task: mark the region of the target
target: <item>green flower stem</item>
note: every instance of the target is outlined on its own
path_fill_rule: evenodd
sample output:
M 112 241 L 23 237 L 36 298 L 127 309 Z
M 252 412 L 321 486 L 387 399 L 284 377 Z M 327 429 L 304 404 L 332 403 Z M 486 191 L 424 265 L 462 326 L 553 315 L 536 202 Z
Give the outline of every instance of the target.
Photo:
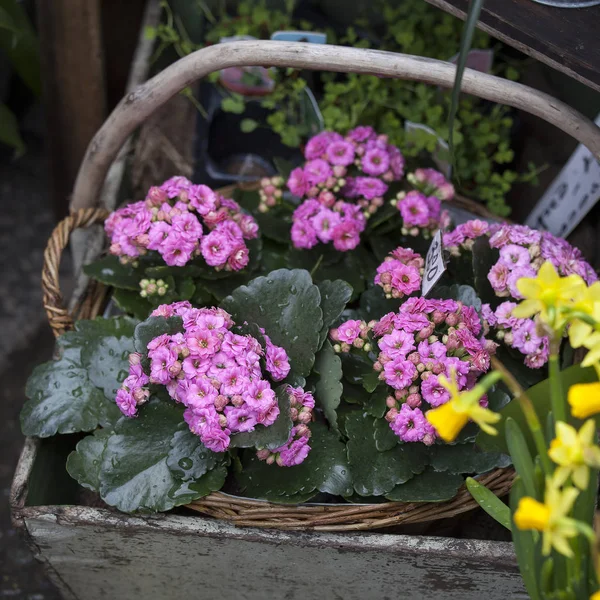
M 491 359 L 493 368 L 500 372 L 504 381 L 514 397 L 518 401 L 534 440 L 541 461 L 542 467 L 546 475 L 551 475 L 554 469 L 548 455 L 548 451 L 542 428 L 538 417 L 534 407 L 530 399 L 518 382 L 515 378 L 497 358 L 493 357 Z
M 564 394 L 560 372 L 558 353 L 556 352 L 550 355 L 549 360 L 549 368 L 550 390 L 552 411 L 554 415 L 555 422 L 560 421 L 566 422 L 566 410 Z

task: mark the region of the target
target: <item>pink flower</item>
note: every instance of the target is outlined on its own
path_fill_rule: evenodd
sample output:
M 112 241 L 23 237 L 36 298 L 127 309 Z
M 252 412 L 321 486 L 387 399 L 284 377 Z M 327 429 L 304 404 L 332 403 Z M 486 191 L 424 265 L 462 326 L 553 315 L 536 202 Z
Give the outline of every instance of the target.
M 274 381 L 281 381 L 290 373 L 290 367 L 288 356 L 285 350 L 278 346 L 268 343 L 266 349 L 266 369 L 271 374 Z
M 281 466 L 289 467 L 301 464 L 307 457 L 311 448 L 308 444 L 308 437 L 305 436 L 292 442 L 289 447 L 280 452 Z
M 435 375 L 431 375 L 422 383 L 421 392 L 425 401 L 426 401 L 433 407 L 437 407 L 447 402 L 450 398 L 450 393 L 441 384 L 437 376 Z
M 242 232 L 243 238 L 248 240 L 258 238 L 258 225 L 254 218 L 251 215 L 245 214 L 240 217 L 239 226 Z
M 219 347 L 219 340 L 212 332 L 206 329 L 195 327 L 186 332 L 185 336 L 187 345 L 191 355 L 203 358 L 211 356 L 217 352 Z
M 392 332 L 382 337 L 378 344 L 380 351 L 383 352 L 392 359 L 399 357 L 405 358 L 407 354 L 415 349 L 414 336 L 404 331 L 395 329 Z
M 364 142 L 370 139 L 374 139 L 377 135 L 375 131 L 372 127 L 368 126 L 359 126 L 348 132 L 347 137 L 349 139 L 356 142 Z
M 409 295 L 421 287 L 421 278 L 419 270 L 417 268 L 399 263 L 391 272 L 391 287 L 405 295 Z
M 332 175 L 332 170 L 328 163 L 322 159 L 315 159 L 307 162 L 304 168 L 304 174 L 310 186 L 314 186 L 318 184 L 323 183 Z
M 360 225 L 355 221 L 344 221 L 333 229 L 332 234 L 333 243 L 336 250 L 343 252 L 354 249 L 360 242 L 360 232 L 364 229 L 364 225 Z
M 317 243 L 317 235 L 312 225 L 307 221 L 294 220 L 291 230 L 291 239 L 295 248 L 304 249 L 308 249 L 314 247 Z
M 512 316 L 512 311 L 518 305 L 513 302 L 504 302 L 497 307 L 495 314 L 496 320 L 498 325 L 509 328 L 515 327 L 520 320 Z
M 202 226 L 195 215 L 191 213 L 183 213 L 172 218 L 172 226 L 173 230 L 185 238 L 191 241 L 198 241 L 202 236 Z
M 242 432 L 253 431 L 257 422 L 256 415 L 253 411 L 246 407 L 241 407 L 227 406 L 225 409 L 225 414 L 227 418 L 227 426 L 233 433 Z
M 204 216 L 210 212 L 216 210 L 217 206 L 217 194 L 206 185 L 191 185 L 188 190 L 188 194 L 191 206 L 194 207 L 199 214 Z
M 337 330 L 338 339 L 343 342 L 351 344 L 359 337 L 361 331 L 360 327 L 362 322 L 358 320 L 348 320 L 339 326 Z
M 244 268 L 248 265 L 249 261 L 249 252 L 247 247 L 242 242 L 232 248 L 231 253 L 227 261 L 228 266 L 234 271 L 238 271 Z
M 194 378 L 195 383 L 190 383 L 187 387 L 185 397 L 181 399 L 185 405 L 193 409 L 200 409 L 210 405 L 212 406 L 217 396 L 217 391 L 211 383 L 207 379 L 201 378 Z
M 487 233 L 489 229 L 489 224 L 485 221 L 474 219 L 467 222 L 463 224 L 463 231 L 466 237 L 470 239 L 475 239 Z
M 187 191 L 192 184 L 188 179 L 182 176 L 174 176 L 169 179 L 163 183 L 160 187 L 162 191 L 166 192 L 169 198 L 174 198 L 178 196 L 182 191 Z
M 214 427 L 207 430 L 200 436 L 203 443 L 208 449 L 214 452 L 225 452 L 229 447 L 230 443 L 229 430 L 227 429 L 223 430 L 218 427 Z
M 124 415 L 128 417 L 132 417 L 136 415 L 137 411 L 137 405 L 135 400 L 132 394 L 123 388 L 122 388 L 117 391 L 116 398 L 116 403 L 119 409 Z
M 287 186 L 292 194 L 299 197 L 303 197 L 307 192 L 310 187 L 310 185 L 305 175 L 304 171 L 300 166 L 291 171 L 290 175 L 287 182 Z
M 372 148 L 366 152 L 362 158 L 361 165 L 362 169 L 366 174 L 374 176 L 383 175 L 388 169 L 390 165 L 390 157 L 386 150 L 379 148 Z
M 400 390 L 407 388 L 410 385 L 417 374 L 416 368 L 414 364 L 398 356 L 397 358 L 385 364 L 384 369 L 384 375 L 386 383 L 395 389 Z
M 202 256 L 209 266 L 221 266 L 225 264 L 232 250 L 230 241 L 227 235 L 217 230 L 214 230 L 202 238 L 201 247 Z
M 433 429 L 426 419 L 422 411 L 418 408 L 411 409 L 407 404 L 403 404 L 394 421 L 389 424 L 396 435 L 404 442 L 415 442 L 422 441 L 426 434 L 433 433 Z
M 538 335 L 537 336 L 536 325 L 533 320 L 527 319 L 523 319 L 517 326 L 513 328 L 513 339 L 512 346 L 524 354 L 530 354 L 535 352 L 540 346 L 543 338 Z
M 338 165 L 347 166 L 353 163 L 354 159 L 354 147 L 350 142 L 344 141 L 334 141 L 326 148 L 326 157 L 329 162 L 334 165 Z
M 324 131 L 314 136 L 307 142 L 304 153 L 306 159 L 311 160 L 323 157 L 328 146 L 333 142 L 343 140 L 342 136 L 336 132 Z
M 537 273 L 535 269 L 530 266 L 526 266 L 524 267 L 518 267 L 513 270 L 508 277 L 507 281 L 507 285 L 509 289 L 511 294 L 514 298 L 521 299 L 523 298 L 516 285 L 518 280 L 522 278 L 531 278 L 535 277 Z
M 317 236 L 321 242 L 326 243 L 332 240 L 332 231 L 341 221 L 340 214 L 329 209 L 323 208 L 318 214 L 311 219 L 311 224 L 316 233 Z
M 508 266 L 505 264 L 498 262 L 492 266 L 488 275 L 488 280 L 495 292 L 501 292 L 505 290 L 507 286 L 508 282 L 508 277 L 510 273 Z
M 245 401 L 251 408 L 264 411 L 265 407 L 270 408 L 276 401 L 275 393 L 271 388 L 269 384 L 266 380 L 261 380 L 250 384 L 247 389 L 242 395 Z
M 511 268 L 528 266 L 531 261 L 529 253 L 526 248 L 513 244 L 509 244 L 500 249 L 500 262 Z
M 358 194 L 369 200 L 378 197 L 383 197 L 387 191 L 388 185 L 380 179 L 373 177 L 355 177 L 354 182 L 355 188 Z
M 148 235 L 149 243 L 148 241 L 147 248 L 151 250 L 161 250 L 164 246 L 164 242 L 168 237 L 171 230 L 171 225 L 163 221 L 159 221 L 151 223 Z
M 420 227 L 426 227 L 429 222 L 429 211 L 425 196 L 418 192 L 411 191 L 403 198 L 398 202 L 398 207 L 405 225 L 409 227 L 415 226 Z

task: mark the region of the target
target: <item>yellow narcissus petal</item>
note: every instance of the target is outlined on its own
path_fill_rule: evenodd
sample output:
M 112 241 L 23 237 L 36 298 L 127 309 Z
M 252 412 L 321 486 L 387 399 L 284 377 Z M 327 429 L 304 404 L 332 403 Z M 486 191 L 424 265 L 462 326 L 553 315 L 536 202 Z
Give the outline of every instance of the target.
M 587 488 L 589 481 L 589 467 L 586 465 L 582 465 L 573 470 L 572 475 L 572 479 L 575 486 L 581 490 L 583 490 Z
M 523 301 L 512 310 L 511 313 L 512 316 L 518 318 L 527 318 L 532 316 L 540 311 L 540 305 L 539 301 L 533 299 L 529 299 Z
M 549 524 L 550 518 L 550 509 L 544 504 L 530 497 L 523 497 L 519 502 L 518 507 L 514 515 L 514 520 L 517 527 L 523 530 L 532 529 L 540 531 L 544 531 Z
M 595 592 L 591 597 L 590 595 L 590 600 L 600 600 L 600 591 Z
M 577 384 L 570 387 L 568 394 L 568 401 L 571 407 L 572 414 L 575 418 L 584 419 L 600 412 L 600 382 Z
M 426 417 L 429 422 L 435 429 L 437 433 L 444 441 L 449 442 L 454 441 L 460 432 L 467 423 L 469 419 L 468 415 L 464 413 L 455 411 L 451 401 L 438 407 L 430 410 L 426 413 Z
M 569 328 L 569 339 L 571 344 L 573 348 L 577 348 L 581 347 L 593 332 L 592 326 L 582 321 L 578 320 L 572 323 Z
M 582 362 L 582 366 L 591 366 L 600 360 L 600 342 L 590 347 L 588 344 L 589 338 L 587 343 L 586 341 L 586 347 L 588 347 L 589 351 Z

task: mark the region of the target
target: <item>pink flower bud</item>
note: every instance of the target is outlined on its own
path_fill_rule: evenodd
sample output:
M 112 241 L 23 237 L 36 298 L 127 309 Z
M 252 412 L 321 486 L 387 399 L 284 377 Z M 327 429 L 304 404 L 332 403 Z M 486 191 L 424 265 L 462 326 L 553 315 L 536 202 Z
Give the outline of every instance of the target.
M 214 403 L 215 409 L 220 412 L 224 410 L 224 409 L 228 404 L 229 403 L 229 399 L 225 396 L 221 394 L 219 394 L 215 400 Z
M 406 402 L 412 409 L 419 407 L 421 404 L 421 398 L 420 394 L 409 394 L 409 395 L 406 400 Z
M 182 366 L 180 361 L 175 361 L 168 369 L 169 374 L 173 377 L 175 377 L 181 372 Z
M 381 362 L 377 361 L 373 364 L 373 367 L 374 371 L 379 372 L 381 372 L 383 369 Z
M 421 359 L 420 355 L 418 352 L 414 352 L 410 354 L 409 354 L 407 358 L 410 362 L 414 364 L 415 366 L 420 363 Z
M 363 339 L 359 337 L 355 339 L 353 343 L 353 346 L 359 349 L 361 349 L 364 347 L 365 343 Z
M 446 318 L 446 323 L 448 326 L 455 327 L 459 322 L 459 318 L 457 314 L 453 313 L 450 313 Z
M 144 388 L 136 388 L 132 394 L 135 400 L 137 405 L 141 405 L 148 400 L 150 393 L 148 389 Z
M 422 441 L 425 445 L 430 446 L 434 444 L 436 439 L 434 434 L 432 433 L 428 433 L 423 437 Z
M 298 437 L 309 436 L 310 438 L 310 430 L 306 424 L 302 424 L 297 425 L 295 429 L 296 429 L 296 434 Z
M 290 418 L 294 421 L 298 420 L 298 409 L 294 407 L 295 408 L 290 408 Z
M 271 454 L 271 452 L 267 449 L 262 449 L 257 451 L 256 455 L 259 460 L 267 460 Z
M 271 454 L 266 460 L 266 462 L 268 465 L 272 465 L 275 461 L 276 460 L 275 455 Z
M 227 426 L 227 417 L 222 413 L 218 415 L 219 421 L 219 423 L 222 428 L 226 428 Z
M 395 420 L 398 414 L 398 410 L 395 408 L 393 408 L 389 410 L 385 416 L 385 419 L 389 422 L 391 422 Z
M 231 404 L 236 407 L 240 407 L 244 404 L 244 400 L 241 395 L 235 395 L 231 397 Z
M 407 395 L 407 391 L 405 390 L 395 390 L 394 392 L 394 396 L 398 402 L 404 401 Z M 418 391 L 418 386 L 413 386 L 411 387 Z
M 136 366 L 140 364 L 141 364 L 141 360 L 142 356 L 141 354 L 136 352 L 137 353 L 133 353 L 129 354 L 128 361 L 129 359 L 129 364 L 132 366 Z
M 396 408 L 397 406 L 396 399 L 392 396 L 388 396 L 386 399 L 386 406 L 389 408 Z
M 304 408 L 306 409 L 301 410 L 298 416 L 298 421 L 305 424 L 310 422 L 312 419 L 312 413 L 311 409 L 310 409 Z
M 444 322 L 445 318 L 445 317 L 444 313 L 436 309 L 433 313 L 432 318 L 434 323 L 436 324 L 440 324 Z

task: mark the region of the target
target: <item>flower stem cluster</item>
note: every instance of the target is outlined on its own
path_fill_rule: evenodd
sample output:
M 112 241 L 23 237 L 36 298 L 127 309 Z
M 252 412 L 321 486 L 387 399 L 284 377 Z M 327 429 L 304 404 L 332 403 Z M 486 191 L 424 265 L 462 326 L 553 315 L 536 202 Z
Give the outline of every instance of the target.
M 472 389 L 480 375 L 490 368 L 490 353 L 496 347 L 480 337 L 481 326 L 478 314 L 473 308 L 452 300 L 432 300 L 414 297 L 409 299 L 394 313 L 389 313 L 379 320 L 368 323 L 354 320 L 344 322 L 330 333 L 336 352 L 348 353 L 353 348 L 371 360 L 381 382 L 388 386 L 386 418 L 395 434 L 404 442 L 422 442 L 428 445 L 433 444 L 437 437 L 436 431 L 426 418 L 429 411 L 450 401 L 453 395 L 446 382 L 451 377 L 457 392 Z M 486 398 L 482 392 L 477 399 L 481 410 L 486 404 Z
M 257 425 L 268 427 L 276 421 L 280 412 L 277 397 L 270 381 L 281 381 L 288 375 L 290 368 L 288 357 L 284 349 L 273 344 L 267 335 L 260 341 L 251 336 L 234 333 L 235 325 L 227 311 L 217 308 L 194 309 L 187 301 L 161 306 L 150 316 L 181 317 L 184 332 L 159 335 L 148 343 L 149 374 L 144 371 L 140 354 L 130 356 L 130 374 L 117 394 L 116 403 L 126 416 L 135 416 L 138 407 L 146 401 L 150 394 L 148 384 L 164 386 L 171 397 L 186 407 L 184 418 L 191 431 L 198 436 L 206 447 L 216 452 L 224 452 L 229 448 L 232 434 L 253 431 Z M 297 464 L 306 458 L 309 448 L 301 451 L 292 445 L 301 438 L 307 440 L 305 428 L 293 433 L 287 458 L 283 451 L 282 463 Z M 306 412 L 294 405 L 295 411 L 291 414 L 302 424 L 306 424 L 307 418 Z M 289 391 L 291 396 L 304 398 L 302 388 Z M 307 407 L 312 397 L 308 394 L 306 400 Z
M 141 287 L 140 296 L 145 298 L 157 295 L 158 296 L 164 296 L 167 292 L 169 288 L 169 285 L 161 279 L 157 280 L 153 279 L 142 279 L 140 282 L 140 289 Z
M 374 283 L 382 287 L 387 299 L 394 298 L 401 298 L 414 292 L 420 289 L 424 267 L 424 260 L 420 255 L 409 248 L 405 248 L 399 247 L 390 253 L 378 268 Z
M 280 466 L 288 467 L 300 464 L 305 460 L 310 450 L 308 443 L 312 433 L 307 425 L 313 420 L 313 411 L 315 404 L 313 396 L 301 388 L 289 388 L 288 390 L 290 401 L 290 413 L 293 423 L 289 437 L 285 444 L 273 450 L 265 449 L 259 449 L 257 453 L 258 460 L 263 460 L 270 464 L 276 463 Z
M 194 185 L 184 177 L 173 177 L 158 187 L 151 188 L 145 200 L 130 204 L 112 213 L 105 222 L 105 230 L 111 241 L 110 252 L 124 263 L 134 262 L 136 258 L 155 250 L 168 266 L 183 266 L 196 257 L 201 255 L 207 264 L 217 270 L 239 271 L 249 263 L 249 252 L 245 241 L 258 237 L 258 226 L 253 217 L 244 213 L 236 202 L 220 195 L 205 185 Z

